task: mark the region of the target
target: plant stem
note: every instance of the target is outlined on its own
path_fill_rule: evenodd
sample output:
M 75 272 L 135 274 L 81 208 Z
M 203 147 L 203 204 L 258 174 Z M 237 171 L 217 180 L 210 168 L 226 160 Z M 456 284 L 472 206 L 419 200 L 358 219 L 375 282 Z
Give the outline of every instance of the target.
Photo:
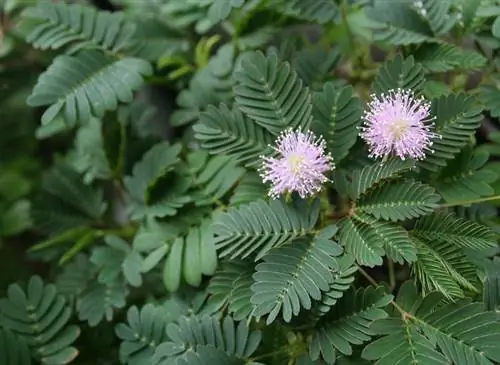
M 500 195 L 497 195 L 489 197 L 472 200 L 461 201 L 438 205 L 442 208 L 447 207 L 452 207 L 462 205 L 466 205 L 491 201 L 498 200 L 500 200 Z
M 393 300 L 392 299 L 391 304 L 400 313 L 404 321 L 405 320 L 409 318 L 413 318 L 414 319 L 413 315 L 407 312 L 397 303 Z M 374 278 L 369 275 L 362 267 L 358 266 L 358 270 L 373 286 L 378 287 L 379 285 Z M 388 295 L 392 295 L 391 293 L 387 293 Z
M 390 290 L 392 291 L 396 288 L 396 284 L 395 271 L 394 263 L 392 260 L 388 259 L 387 261 L 388 265 L 388 273 Z

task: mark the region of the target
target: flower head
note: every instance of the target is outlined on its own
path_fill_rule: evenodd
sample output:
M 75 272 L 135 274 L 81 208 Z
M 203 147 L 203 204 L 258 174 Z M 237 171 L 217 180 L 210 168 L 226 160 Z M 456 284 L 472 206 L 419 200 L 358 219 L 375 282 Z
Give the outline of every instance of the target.
M 430 130 L 434 123 L 429 123 L 432 119 L 430 115 L 430 104 L 422 98 L 416 98 L 412 92 L 408 90 L 397 89 L 379 97 L 374 96 L 367 109 L 364 116 L 365 122 L 360 134 L 369 147 L 371 157 L 386 157 L 392 153 L 404 160 L 406 158 L 423 159 L 427 151 L 431 151 L 432 139 L 440 136 Z
M 272 147 L 278 154 L 278 158 L 261 156 L 263 161 L 260 170 L 260 175 L 264 182 L 270 182 L 271 184 L 269 195 L 275 198 L 282 193 L 295 191 L 303 198 L 310 196 L 321 190 L 322 186 L 329 179 L 323 174 L 335 168 L 330 154 L 325 153 L 326 144 L 322 137 L 318 138 L 311 132 L 298 132 L 288 129 L 281 133 L 276 142 L 276 146 Z

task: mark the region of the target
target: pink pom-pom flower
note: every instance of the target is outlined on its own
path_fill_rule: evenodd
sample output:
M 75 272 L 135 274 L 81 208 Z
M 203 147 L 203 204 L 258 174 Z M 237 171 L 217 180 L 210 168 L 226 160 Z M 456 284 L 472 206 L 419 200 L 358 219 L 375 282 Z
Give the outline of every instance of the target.
M 269 157 L 261 156 L 262 161 L 262 165 L 259 171 L 260 175 L 264 182 L 270 182 L 271 186 L 269 192 L 270 197 L 276 198 L 283 193 L 292 192 L 296 192 L 303 198 L 313 195 L 321 190 L 324 183 L 330 180 L 324 175 L 335 168 L 331 155 L 325 151 L 327 145 L 322 137 L 317 138 L 312 132 L 296 132 L 291 129 L 287 129 L 279 135 L 276 142 L 276 146 L 271 146 L 277 153 L 277 157 Z
M 407 158 L 418 160 L 424 159 L 427 152 L 431 152 L 432 140 L 441 136 L 430 131 L 433 125 L 430 113 L 430 104 L 423 97 L 419 98 L 415 97 L 412 91 L 408 90 L 397 89 L 381 95 L 372 97 L 364 116 L 365 122 L 361 129 L 360 135 L 369 146 L 370 157 L 381 157 L 386 158 L 393 153 L 403 160 Z

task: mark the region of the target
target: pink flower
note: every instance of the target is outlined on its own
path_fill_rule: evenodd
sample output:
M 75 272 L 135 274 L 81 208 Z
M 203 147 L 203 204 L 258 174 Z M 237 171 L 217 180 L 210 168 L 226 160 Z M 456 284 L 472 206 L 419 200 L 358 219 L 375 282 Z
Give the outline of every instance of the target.
M 330 154 L 325 153 L 326 143 L 322 138 L 316 138 L 312 132 L 295 132 L 291 129 L 287 129 L 281 133 L 276 142 L 277 146 L 272 147 L 278 154 L 278 158 L 261 156 L 263 163 L 259 171 L 264 182 L 271 182 L 271 187 L 269 193 L 271 197 L 276 198 L 282 193 L 295 191 L 303 198 L 310 196 L 320 191 L 323 184 L 329 180 L 325 175 L 326 172 L 334 169 L 334 165 Z
M 434 118 L 430 118 L 430 103 L 421 98 L 416 98 L 411 90 L 390 90 L 388 94 L 383 94 L 379 97 L 373 96 L 364 115 L 365 122 L 361 129 L 360 135 L 368 145 L 371 157 L 388 157 L 392 152 L 403 160 L 408 157 L 416 160 L 423 159 L 427 151 L 433 152 L 430 148 L 433 138 L 440 138 L 439 135 L 430 131 L 434 123 L 428 123 Z

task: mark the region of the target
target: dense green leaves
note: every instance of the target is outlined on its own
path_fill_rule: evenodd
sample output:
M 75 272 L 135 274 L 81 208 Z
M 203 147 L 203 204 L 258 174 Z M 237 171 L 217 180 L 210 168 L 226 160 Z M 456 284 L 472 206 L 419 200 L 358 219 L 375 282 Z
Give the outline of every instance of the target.
M 376 77 L 372 86 L 372 92 L 379 96 L 392 90 L 401 89 L 409 89 L 416 93 L 422 89 L 424 81 L 424 74 L 422 66 L 416 63 L 412 55 L 406 59 L 399 55 L 394 58 L 383 65 Z
M 398 298 L 398 310 L 404 313 L 395 312 L 393 317 L 379 320 L 371 327 L 372 331 L 384 336 L 365 347 L 362 356 L 369 360 L 379 360 L 374 364 L 381 365 L 389 361 L 403 362 L 416 361 L 428 364 L 492 364 L 499 361 L 499 350 L 500 329 L 495 312 L 486 312 L 481 304 L 461 301 L 440 306 L 440 297 L 435 292 L 424 298 L 418 295 L 412 282 L 408 282 L 401 288 Z
M 201 114 L 199 123 L 194 126 L 195 137 L 202 142 L 201 146 L 212 154 L 225 154 L 230 156 L 247 165 L 254 165 L 258 162 L 258 157 L 264 153 L 273 139 L 270 133 L 259 125 L 245 118 L 241 112 L 235 107 L 230 111 L 223 103 L 217 108 L 210 106 L 206 111 Z
M 119 323 L 115 329 L 117 335 L 122 341 L 120 348 L 120 357 L 122 362 L 132 365 L 139 365 L 148 362 L 150 363 L 154 354 L 155 347 L 166 339 L 166 325 L 164 309 L 160 307 L 155 307 L 149 303 L 140 309 L 134 306 L 127 311 L 127 324 Z
M 74 52 L 82 48 L 90 48 L 106 50 L 114 53 L 121 52 L 131 44 L 135 28 L 132 24 L 125 22 L 123 13 L 113 13 L 102 11 L 97 11 L 93 8 L 82 6 L 77 4 L 69 5 L 62 2 L 56 3 L 41 1 L 35 7 L 26 9 L 23 15 L 26 19 L 35 24 L 25 39 L 36 48 L 43 50 L 54 49 L 71 46 L 68 52 Z
M 453 159 L 468 142 L 477 129 L 482 118 L 481 114 L 482 109 L 473 98 L 462 93 L 445 96 L 433 100 L 431 109 L 436 118 L 435 124 L 436 124 L 435 132 L 441 136 L 440 138 L 435 138 L 432 147 L 433 153 L 427 155 L 426 159 L 419 164 L 422 168 L 433 171 L 437 171 L 437 169 L 446 165 L 448 160 Z
M 281 311 L 285 322 L 290 322 L 293 316 L 297 316 L 302 308 L 310 309 L 312 305 L 312 299 L 319 300 L 322 292 L 329 291 L 329 286 L 333 281 L 332 271 L 338 269 L 338 263 L 334 257 L 340 255 L 342 251 L 339 245 L 323 236 L 310 240 L 297 240 L 291 245 L 283 246 L 272 251 L 263 257 L 263 262 L 256 265 L 256 272 L 253 276 L 255 282 L 252 286 L 253 295 L 250 302 L 256 306 L 254 313 L 258 317 L 268 313 L 266 323 L 271 324 Z
M 200 358 L 196 363 L 207 364 L 226 364 L 240 364 L 244 362 L 235 362 L 236 359 L 244 360 L 249 358 L 256 350 L 261 340 L 261 331 L 253 331 L 243 322 L 236 323 L 229 317 L 222 319 L 208 316 L 199 318 L 180 317 L 177 324 L 168 324 L 167 329 L 167 334 L 170 340 L 162 343 L 157 347 L 153 359 L 153 364 L 157 365 L 178 364 L 185 364 Z
M 431 213 L 435 209 L 440 198 L 432 187 L 412 180 L 407 180 L 392 184 L 387 183 L 370 191 L 359 199 L 356 205 L 356 211 L 368 213 L 375 217 L 386 220 L 397 221 L 414 218 Z
M 370 327 L 375 320 L 387 317 L 387 313 L 382 309 L 392 301 L 392 295 L 387 295 L 381 287 L 377 288 L 370 287 L 346 293 L 338 303 L 331 315 L 324 318 L 315 329 L 309 353 L 312 359 L 316 359 L 321 356 L 327 364 L 334 364 L 337 354 L 351 355 L 353 351 L 353 345 L 360 345 L 371 339 L 376 333 Z
M 133 92 L 139 88 L 144 82 L 143 78 L 153 72 L 148 62 L 140 59 L 130 58 L 117 59 L 94 50 L 82 51 L 74 56 L 58 56 L 47 70 L 41 75 L 28 100 L 28 104 L 32 107 L 50 105 L 42 117 L 42 125 L 53 121 L 60 113 L 70 125 L 74 125 L 78 122 L 86 122 L 92 117 L 101 117 L 106 111 L 116 109 L 119 102 L 130 103 L 133 99 Z
M 68 324 L 71 316 L 71 311 L 63 298 L 57 294 L 55 285 L 50 284 L 45 286 L 40 277 L 35 276 L 30 278 L 26 291 L 16 284 L 9 286 L 7 297 L 0 300 L 0 325 L 6 328 L 24 339 L 29 345 L 33 357 L 49 365 L 60 365 L 69 363 L 78 355 L 78 351 L 71 345 L 79 337 L 80 331 L 77 326 Z M 24 346 L 19 341 L 16 346 Z M 9 336 L 11 341 L 15 337 Z M 11 350 L 15 351 L 15 347 Z
M 319 122 L 314 124 L 313 128 L 326 139 L 328 148 L 332 155 L 334 162 L 338 163 L 347 156 L 351 147 L 355 144 L 358 133 L 357 127 L 361 124 L 361 118 L 362 112 L 360 100 L 354 96 L 354 90 L 350 87 L 338 88 L 332 83 L 326 83 L 322 91 L 314 93 L 313 100 L 314 107 L 313 112 L 315 119 Z
M 231 207 L 227 212 L 220 214 L 214 218 L 214 230 L 216 246 L 219 252 L 219 257 L 242 258 L 256 255 L 255 260 L 260 259 L 265 253 L 273 248 L 278 247 L 296 238 L 311 234 L 317 219 L 317 204 L 313 208 L 310 215 L 305 211 L 301 211 L 278 200 L 271 200 L 268 204 L 262 200 L 258 200 L 249 204 L 241 205 L 237 208 Z
M 242 60 L 242 69 L 235 75 L 237 82 L 233 89 L 235 96 L 235 100 L 242 112 L 273 134 L 277 134 L 285 128 L 302 129 L 307 129 L 312 121 L 312 111 L 311 96 L 308 88 L 303 87 L 303 82 L 292 68 L 288 62 L 280 62 L 277 55 L 273 53 L 266 57 L 263 53 L 258 52 L 250 54 Z

